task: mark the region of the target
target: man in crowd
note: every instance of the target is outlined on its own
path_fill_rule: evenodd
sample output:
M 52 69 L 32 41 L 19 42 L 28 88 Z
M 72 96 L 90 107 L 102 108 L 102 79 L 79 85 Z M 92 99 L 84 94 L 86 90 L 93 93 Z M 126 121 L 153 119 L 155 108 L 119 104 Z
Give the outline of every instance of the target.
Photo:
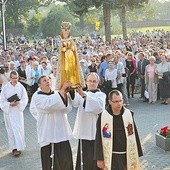
M 0 101 L 0 106 L 1 108 L 4 112 L 4 119 L 6 128 L 8 135 L 9 146 L 12 151 L 12 153 L 14 156 L 18 156 L 22 153 L 20 152 L 25 149 L 25 144 L 24 127 L 24 123 L 23 112 L 27 104 L 28 100 L 27 92 L 26 91 L 23 85 L 19 82 L 18 83 L 19 76 L 17 72 L 16 71 L 12 71 L 10 74 L 10 80 L 2 89 Z M 15 95 L 17 97 L 12 97 Z M 12 98 L 11 100 L 9 99 Z
M 51 90 L 51 79 L 47 76 L 41 76 L 38 81 L 38 83 L 40 90 L 33 95 L 30 106 L 30 111 L 37 120 L 37 126 L 38 142 L 41 148 L 41 152 L 42 170 L 51 170 L 52 168 L 55 170 L 73 170 L 73 165 L 72 154 L 70 145 L 69 140 L 73 137 L 71 129 L 67 117 L 67 113 L 69 113 L 72 109 L 71 101 L 68 96 L 67 92 L 69 87 L 71 86 L 71 82 L 65 82 L 59 91 L 55 91 L 55 92 Z
M 141 98 L 145 98 L 144 94 L 145 88 L 145 68 L 149 63 L 149 62 L 145 57 L 144 52 L 143 54 L 142 52 L 138 54 L 139 61 L 137 66 L 138 76 L 140 77 L 141 87 Z
M 121 92 L 117 90 L 114 90 L 109 93 L 108 100 L 109 98 L 109 104 L 108 108 L 104 111 L 102 113 L 99 117 L 97 123 L 97 129 L 95 143 L 95 148 L 94 159 L 97 160 L 97 165 L 100 169 L 117 170 L 125 170 L 129 169 L 139 170 L 139 162 L 138 157 L 143 155 L 140 142 L 135 124 L 133 117 L 133 112 L 132 112 L 124 107 L 123 106 L 123 100 Z
M 108 63 L 111 59 L 112 60 L 113 57 L 111 53 L 109 53 L 108 55 L 107 53 L 105 60 L 107 61 L 104 61 L 100 64 L 98 72 L 100 79 L 101 86 L 103 84 L 105 75 L 105 70 L 108 69 Z

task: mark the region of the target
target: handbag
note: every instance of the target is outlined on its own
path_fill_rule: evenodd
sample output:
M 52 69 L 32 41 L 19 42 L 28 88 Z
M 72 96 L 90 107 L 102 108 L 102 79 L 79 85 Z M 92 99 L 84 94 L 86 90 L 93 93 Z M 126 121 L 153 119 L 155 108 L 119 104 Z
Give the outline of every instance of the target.
M 26 83 L 28 86 L 32 86 L 34 83 L 34 79 L 28 79 L 27 78 Z
M 147 98 L 145 99 L 149 99 L 149 94 L 147 90 L 145 88 L 144 96 Z

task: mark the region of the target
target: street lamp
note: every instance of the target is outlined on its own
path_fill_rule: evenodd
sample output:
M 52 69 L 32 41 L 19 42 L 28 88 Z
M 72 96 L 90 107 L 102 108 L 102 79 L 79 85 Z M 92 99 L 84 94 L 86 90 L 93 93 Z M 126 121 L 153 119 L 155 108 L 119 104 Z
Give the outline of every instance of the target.
M 3 43 L 4 51 L 7 50 L 6 34 L 5 21 L 5 6 L 7 2 L 7 0 L 3 1 L 5 0 L 1 0 L 0 5 L 1 3 L 1 13 L 2 23 L 3 37 Z

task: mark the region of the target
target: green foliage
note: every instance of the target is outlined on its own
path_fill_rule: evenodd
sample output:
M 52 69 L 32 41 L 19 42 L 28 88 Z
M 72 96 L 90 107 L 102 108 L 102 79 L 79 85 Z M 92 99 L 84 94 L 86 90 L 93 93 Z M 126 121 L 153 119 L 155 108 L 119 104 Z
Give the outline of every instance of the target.
M 41 30 L 44 36 L 54 36 L 58 34 L 60 34 L 61 29 L 61 25 L 62 21 L 64 21 L 71 22 L 73 26 L 74 24 L 74 19 L 73 17 L 69 12 L 68 8 L 63 6 L 57 5 L 59 6 L 54 6 L 48 14 L 47 17 L 42 20 L 41 26 Z M 72 30 L 74 30 L 73 28 L 72 26 Z
M 118 16 L 114 16 L 113 18 L 112 16 L 111 24 L 112 22 L 111 26 L 111 30 L 112 34 L 122 34 L 121 25 L 118 19 Z
M 28 21 L 28 25 L 27 29 L 29 33 L 34 35 L 36 33 L 40 31 L 40 24 L 43 18 L 43 17 L 41 13 L 37 13 Z
M 20 24 L 26 19 L 28 15 L 28 11 L 31 9 L 37 10 L 39 7 L 46 4 L 45 1 L 46 0 L 8 0 L 6 6 L 6 19 L 7 23 L 11 24 L 9 25 L 16 28 L 21 26 Z
M 170 129 L 168 129 L 168 133 L 166 137 L 166 138 L 170 138 Z

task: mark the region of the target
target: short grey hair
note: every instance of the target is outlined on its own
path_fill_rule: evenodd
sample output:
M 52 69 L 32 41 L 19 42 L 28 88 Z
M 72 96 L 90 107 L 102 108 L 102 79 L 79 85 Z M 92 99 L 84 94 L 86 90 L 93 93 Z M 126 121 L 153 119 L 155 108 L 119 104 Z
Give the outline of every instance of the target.
M 157 61 L 156 60 L 154 56 L 150 56 L 149 58 L 149 62 L 151 60 Z

